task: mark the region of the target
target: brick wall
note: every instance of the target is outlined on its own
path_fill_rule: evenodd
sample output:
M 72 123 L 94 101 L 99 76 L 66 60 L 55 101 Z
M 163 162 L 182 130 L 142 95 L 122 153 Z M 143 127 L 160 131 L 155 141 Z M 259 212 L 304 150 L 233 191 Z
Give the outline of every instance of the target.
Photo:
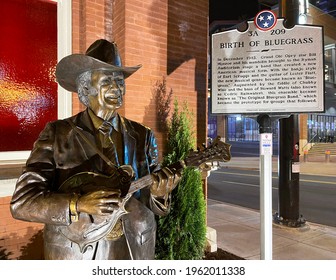
M 114 31 L 121 37 L 125 37 L 121 41 L 125 44 L 124 61 L 125 65 L 135 65 L 140 64 L 144 66 L 126 81 L 127 90 L 125 109 L 125 115 L 130 118 L 146 124 L 155 130 L 161 152 L 163 151 L 166 135 L 162 125 L 158 120 L 157 85 L 166 81 L 166 97 L 172 92 L 172 102 L 176 97 L 181 105 L 186 101 L 190 110 L 194 113 L 194 123 L 198 144 L 205 142 L 207 122 L 207 49 L 208 27 L 208 1 L 179 1 L 175 0 L 163 1 L 146 1 L 135 1 L 126 1 L 125 8 L 125 27 L 118 25 L 114 25 Z M 118 34 L 119 29 L 125 30 L 122 35 Z
M 9 209 L 9 205 L 11 197 L 0 197 L 0 260 L 11 259 L 43 259 L 43 246 L 42 231 L 43 225 L 41 224 L 26 222 L 13 219 Z

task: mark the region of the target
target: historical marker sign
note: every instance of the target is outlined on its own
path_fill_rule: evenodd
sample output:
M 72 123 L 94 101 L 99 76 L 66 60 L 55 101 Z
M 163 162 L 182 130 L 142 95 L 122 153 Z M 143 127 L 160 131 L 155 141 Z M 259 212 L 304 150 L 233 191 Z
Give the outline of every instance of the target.
M 258 14 L 254 21 L 247 21 L 248 27 L 246 31 L 241 32 L 236 29 L 218 33 L 212 35 L 212 113 L 266 113 L 277 114 L 281 113 L 324 112 L 324 107 L 323 30 L 321 26 L 297 25 L 290 30 L 283 26 L 284 19 L 267 20 L 273 13 L 269 14 Z

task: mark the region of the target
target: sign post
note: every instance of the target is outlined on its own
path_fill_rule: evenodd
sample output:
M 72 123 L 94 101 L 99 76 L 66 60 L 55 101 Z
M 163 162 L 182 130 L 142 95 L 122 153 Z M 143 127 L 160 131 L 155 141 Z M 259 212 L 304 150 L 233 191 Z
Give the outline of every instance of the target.
M 276 223 L 290 227 L 300 227 L 305 224 L 305 220 L 300 213 L 300 156 L 299 151 L 300 139 L 299 114 L 293 114 L 288 118 L 283 118 L 279 120 L 279 165 L 278 172 L 279 176 L 278 191 L 278 211 L 274 216 L 274 220 Z M 300 23 L 306 22 L 306 18 L 308 11 L 308 1 L 294 0 L 279 0 L 279 15 L 286 18 L 286 26 L 293 26 Z
M 261 234 L 260 238 L 261 248 L 261 253 L 260 258 L 263 260 L 272 260 L 272 165 L 273 137 L 270 117 L 266 114 L 262 114 L 258 116 L 257 120 L 259 124 L 260 140 L 260 224 Z
M 277 19 L 275 14 L 271 11 L 260 11 L 253 21 L 247 21 L 247 30 L 241 31 L 234 29 L 218 33 L 212 35 L 212 81 L 211 104 L 213 114 L 245 114 L 252 117 L 256 117 L 260 127 L 260 202 L 261 224 L 261 259 L 272 259 L 272 132 L 270 114 L 274 118 L 287 117 L 293 113 L 324 112 L 324 70 L 323 59 L 324 55 L 323 42 L 323 30 L 321 26 L 303 25 L 297 25 L 289 29 L 285 27 L 283 18 Z

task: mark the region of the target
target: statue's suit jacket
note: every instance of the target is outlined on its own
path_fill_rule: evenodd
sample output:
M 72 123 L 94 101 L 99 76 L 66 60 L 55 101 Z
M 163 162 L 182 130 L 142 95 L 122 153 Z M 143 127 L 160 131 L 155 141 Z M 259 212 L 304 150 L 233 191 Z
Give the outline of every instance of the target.
M 120 240 L 114 241 L 103 239 L 93 246 L 89 247 L 84 254 L 79 251 L 78 245 L 73 243 L 59 232 L 60 227 L 69 225 L 71 221 L 69 207 L 72 195 L 67 193 L 59 193 L 58 189 L 63 182 L 71 176 L 79 172 L 88 171 L 99 172 L 103 162 L 94 149 L 89 145 L 74 131 L 66 120 L 59 120 L 48 123 L 35 143 L 22 174 L 18 179 L 11 203 L 11 211 L 14 218 L 34 222 L 45 223 L 44 236 L 45 259 L 154 259 L 156 225 L 154 214 L 165 215 L 167 211 L 159 207 L 151 195 L 148 188 L 142 189 L 138 196 L 130 199 L 126 208 L 130 213 L 123 217 L 124 236 Z M 132 166 L 135 173 L 135 179 L 139 178 L 150 173 L 158 166 L 158 154 L 156 140 L 151 130 L 143 125 L 120 116 L 120 127 L 123 138 L 123 164 L 128 164 Z M 98 144 L 95 135 L 95 130 L 87 110 L 69 118 L 92 143 Z

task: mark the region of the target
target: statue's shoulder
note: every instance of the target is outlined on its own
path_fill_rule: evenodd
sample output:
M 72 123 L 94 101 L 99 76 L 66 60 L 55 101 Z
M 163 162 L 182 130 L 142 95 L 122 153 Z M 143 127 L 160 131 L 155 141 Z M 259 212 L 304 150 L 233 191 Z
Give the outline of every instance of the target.
M 62 129 L 71 128 L 69 124 L 69 121 L 77 125 L 79 123 L 83 122 L 83 120 L 87 119 L 85 112 L 86 111 L 84 111 L 69 117 L 68 118 L 60 119 L 48 122 L 46 126 L 46 129 L 57 129 L 55 130 Z
M 131 129 L 137 131 L 142 131 L 140 130 L 147 131 L 151 131 L 151 128 L 141 123 L 127 118 L 122 116 L 120 116 L 121 124 L 127 128 L 128 130 Z

